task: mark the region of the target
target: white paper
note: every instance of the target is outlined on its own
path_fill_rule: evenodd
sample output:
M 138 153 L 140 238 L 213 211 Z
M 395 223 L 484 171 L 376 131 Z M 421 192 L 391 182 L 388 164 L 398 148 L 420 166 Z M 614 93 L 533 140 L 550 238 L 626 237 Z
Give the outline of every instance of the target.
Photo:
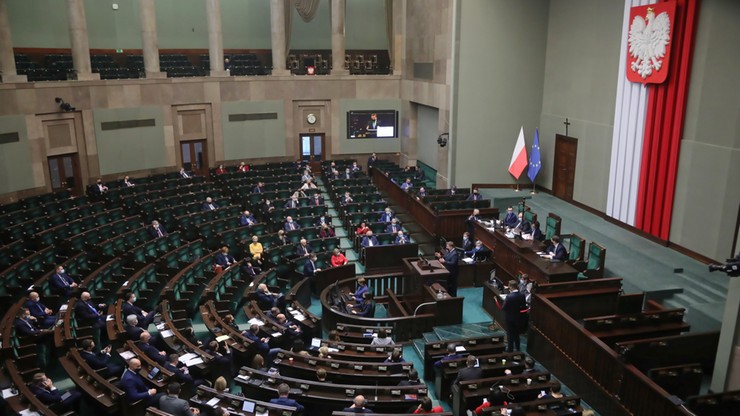
M 263 411 L 265 412 L 255 412 L 255 416 L 269 416 L 267 411 Z
M 281 336 L 282 334 L 280 332 L 276 332 L 271 334 L 271 337 L 276 338 Z
M 456 352 L 462 352 L 466 351 L 465 347 L 463 346 L 456 346 L 455 349 Z
M 60 306 L 59 311 L 60 312 L 65 312 L 67 310 L 68 306 L 68 304 L 64 304 Z
M 222 336 L 218 336 L 216 339 L 217 342 L 222 342 L 227 340 L 231 338 L 230 337 L 229 335 L 220 335 Z
M 255 324 L 259 326 L 263 326 L 264 324 L 264 322 L 259 319 L 255 317 L 256 318 L 252 318 L 247 322 L 250 324 Z
M 186 362 L 185 363 L 186 366 L 189 367 L 200 364 L 204 362 L 202 358 L 198 357 L 196 358 Z
M 18 413 L 22 416 L 41 416 L 41 414 L 35 411 L 29 410 L 31 409 L 25 409 Z
M 245 374 L 241 374 L 237 375 L 237 378 L 245 380 L 248 380 L 249 378 L 249 376 Z
M 18 394 L 17 390 L 16 393 L 12 393 L 10 388 L 8 388 L 2 390 L 2 398 L 5 399 L 9 398 L 10 397 L 17 396 Z
M 133 352 L 129 351 L 124 351 L 118 354 L 126 361 L 130 360 L 130 359 L 135 357 L 135 355 Z
M 113 315 L 111 314 L 112 315 L 107 315 L 106 317 L 106 321 L 113 321 L 115 319 Z
M 178 358 L 178 361 L 184 363 L 185 363 L 199 356 L 198 355 L 194 353 L 188 353 L 184 354 Z
M 220 399 L 216 397 L 214 397 L 205 404 L 208 406 L 215 407 L 220 401 Z
M 169 330 L 164 330 L 160 332 L 160 333 L 163 338 L 168 338 L 174 336 L 174 335 L 173 331 Z

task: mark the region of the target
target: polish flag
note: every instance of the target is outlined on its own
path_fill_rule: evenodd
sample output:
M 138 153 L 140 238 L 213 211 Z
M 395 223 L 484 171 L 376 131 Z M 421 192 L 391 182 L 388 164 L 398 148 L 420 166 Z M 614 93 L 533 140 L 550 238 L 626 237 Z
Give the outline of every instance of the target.
M 528 164 L 523 128 L 523 125 L 520 130 L 518 138 L 516 144 L 509 167 L 508 172 L 512 175 L 518 180 L 521 175 Z

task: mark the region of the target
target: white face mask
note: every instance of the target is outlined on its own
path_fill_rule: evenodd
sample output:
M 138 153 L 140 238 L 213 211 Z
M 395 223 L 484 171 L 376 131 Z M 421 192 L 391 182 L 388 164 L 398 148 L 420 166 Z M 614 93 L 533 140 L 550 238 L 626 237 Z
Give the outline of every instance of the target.
M 65 273 L 65 269 L 61 268 L 63 269 L 60 269 L 59 273 L 61 274 Z
M 131 300 L 132 302 L 132 303 L 136 301 L 137 300 L 136 296 L 133 296 Z

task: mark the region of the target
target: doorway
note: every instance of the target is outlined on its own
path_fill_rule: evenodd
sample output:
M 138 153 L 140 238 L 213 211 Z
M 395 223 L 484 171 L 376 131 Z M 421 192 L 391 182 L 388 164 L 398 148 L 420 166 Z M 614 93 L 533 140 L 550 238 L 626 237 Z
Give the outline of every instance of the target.
M 300 146 L 301 152 L 300 156 L 302 161 L 310 163 L 311 168 L 313 172 L 320 172 L 321 167 L 321 163 L 324 159 L 325 143 L 325 133 L 313 133 L 311 134 L 300 134 Z
M 553 194 L 557 197 L 567 200 L 572 200 L 573 198 L 578 139 L 572 137 L 560 135 L 556 135 L 555 152 L 553 172 Z
M 180 141 L 182 164 L 186 171 L 191 172 L 195 175 L 202 176 L 208 176 L 209 172 L 208 169 L 207 146 L 206 140 L 196 140 L 192 141 Z
M 47 158 L 52 191 L 55 192 L 70 189 L 73 195 L 82 195 L 82 185 L 79 170 L 79 160 L 77 154 L 68 154 L 64 155 L 51 156 Z

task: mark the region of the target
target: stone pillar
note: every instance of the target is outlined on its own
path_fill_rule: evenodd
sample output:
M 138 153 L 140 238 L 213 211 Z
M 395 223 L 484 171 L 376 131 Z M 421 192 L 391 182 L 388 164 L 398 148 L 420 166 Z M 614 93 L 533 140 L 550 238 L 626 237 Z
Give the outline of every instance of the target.
M 285 0 L 270 0 L 271 30 L 272 64 L 272 75 L 281 76 L 290 75 L 290 73 L 286 68 L 286 48 L 285 25 L 286 20 L 285 13 Z
M 84 4 L 84 0 L 67 0 L 68 17 L 71 48 L 74 68 L 76 72 L 76 80 L 95 80 L 100 79 L 99 74 L 91 72 L 91 66 L 89 45 L 85 11 Z
M 166 73 L 160 71 L 159 54 L 156 23 L 156 12 L 154 0 L 139 0 L 139 14 L 142 38 L 142 47 L 145 71 L 145 77 L 159 79 L 166 78 Z
M 392 21 L 393 27 L 392 33 L 394 38 L 389 40 L 393 43 L 393 49 L 392 56 L 390 57 L 394 76 L 403 74 L 406 58 L 406 10 L 406 0 L 393 0 L 393 17 Z
M 26 82 L 28 78 L 24 75 L 17 75 L 9 22 L 5 0 L 0 0 L 0 82 Z
M 350 74 L 348 70 L 344 68 L 345 52 L 345 22 L 346 0 L 331 0 L 331 30 L 332 52 L 332 66 L 331 75 L 345 75 Z
M 221 0 L 206 0 L 207 20 L 209 40 L 210 75 L 211 76 L 227 76 L 230 74 L 224 70 L 224 62 L 223 45 L 222 26 L 221 11 L 220 6 Z

